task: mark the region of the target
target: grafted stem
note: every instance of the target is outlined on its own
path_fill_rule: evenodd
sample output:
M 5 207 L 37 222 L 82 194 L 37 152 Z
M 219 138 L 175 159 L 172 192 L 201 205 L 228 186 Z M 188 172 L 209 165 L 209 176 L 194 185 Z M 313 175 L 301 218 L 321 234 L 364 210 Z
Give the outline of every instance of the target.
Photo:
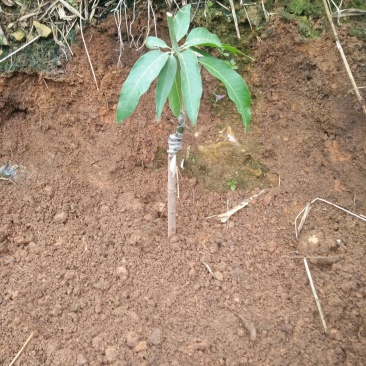
M 176 155 L 182 148 L 182 139 L 185 126 L 186 116 L 184 111 L 182 111 L 178 119 L 178 124 L 175 133 L 170 135 L 168 141 L 168 195 L 168 238 L 176 234 L 176 174 L 177 170 Z

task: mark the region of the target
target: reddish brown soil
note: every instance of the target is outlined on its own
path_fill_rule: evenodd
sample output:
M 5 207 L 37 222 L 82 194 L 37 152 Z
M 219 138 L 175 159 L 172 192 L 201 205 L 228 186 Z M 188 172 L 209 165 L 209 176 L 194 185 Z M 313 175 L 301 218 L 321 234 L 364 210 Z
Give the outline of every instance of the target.
M 169 241 L 166 236 L 166 168 L 157 157 L 166 149 L 167 136 L 174 130 L 175 121 L 167 110 L 160 125 L 154 121 L 154 92 L 145 95 L 136 113 L 117 130 L 115 123 L 115 109 L 120 88 L 138 54 L 135 50 L 125 49 L 122 68 L 117 68 L 118 50 L 113 19 L 85 32 L 88 40 L 93 34 L 93 46 L 89 49 L 101 90 L 96 92 L 82 44 L 75 47 L 75 57 L 60 75 L 15 75 L 0 78 L 0 166 L 9 161 L 20 166 L 22 175 L 17 185 L 1 179 L 0 256 L 0 365 L 9 365 L 29 335 L 34 334 L 15 365 L 233 365 L 366 365 L 366 223 L 324 203 L 315 202 L 297 242 L 294 233 L 294 218 L 311 199 L 321 197 L 357 213 L 366 213 L 365 170 L 366 120 L 358 106 L 331 35 L 323 35 L 320 39 L 303 41 L 294 25 L 278 21 L 272 24 L 270 35 L 253 45 L 255 60 L 251 73 L 245 76 L 253 95 L 253 121 L 249 134 L 245 135 L 236 118 L 219 119 L 211 107 L 213 82 L 204 75 L 205 89 L 199 119 L 198 137 L 188 130 L 184 142 L 194 150 L 198 144 L 214 142 L 220 129 L 230 124 L 241 141 L 261 141 L 264 149 L 259 158 L 280 177 L 279 184 L 233 216 L 228 225 L 206 217 L 226 211 L 228 198 L 233 206 L 258 191 L 237 190 L 232 194 L 219 194 L 207 190 L 200 179 L 181 172 L 178 208 L 178 235 Z M 352 38 L 343 38 L 346 42 L 345 49 L 359 86 L 366 85 L 366 45 Z M 325 335 L 304 268 L 303 256 L 325 256 L 336 262 L 330 263 L 309 258 L 310 267 L 329 331 Z M 223 274 L 222 283 L 211 276 L 204 263 Z M 234 106 L 224 99 L 223 105 L 234 117 Z M 250 326 L 255 327 L 257 337 L 250 333 Z

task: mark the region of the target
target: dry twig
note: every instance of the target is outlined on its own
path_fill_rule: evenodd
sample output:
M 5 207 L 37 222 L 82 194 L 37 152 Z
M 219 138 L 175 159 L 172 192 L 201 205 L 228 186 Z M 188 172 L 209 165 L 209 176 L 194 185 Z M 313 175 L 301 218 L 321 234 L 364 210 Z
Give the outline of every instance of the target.
M 309 281 L 316 303 L 320 316 L 322 323 L 325 334 L 326 332 L 327 334 L 328 330 L 325 320 L 321 305 L 315 288 L 313 281 L 308 265 L 306 258 L 303 259 L 306 271 Z
M 82 19 L 80 16 L 80 31 L 84 46 L 88 60 L 93 76 L 96 86 L 97 91 L 99 91 L 98 82 L 97 82 L 94 70 L 90 57 L 85 40 L 83 33 L 82 23 Z M 82 4 L 81 7 L 82 9 Z
M 295 219 L 295 234 L 298 239 L 298 235 L 301 229 L 310 210 L 310 205 L 316 202 L 317 201 L 323 202 L 341 210 L 348 214 L 349 214 L 361 220 L 366 222 L 366 220 L 365 216 L 356 214 L 342 207 L 328 201 L 324 199 L 319 198 L 315 198 L 309 203 L 307 205 L 304 209 L 302 209 Z M 297 225 L 297 222 L 300 216 L 303 216 L 301 215 L 305 216 L 305 220 L 303 217 L 301 220 L 300 225 Z
M 264 193 L 266 191 L 264 190 L 263 190 L 257 194 L 254 195 L 243 201 L 238 205 L 224 213 L 223 214 L 215 215 L 207 217 L 207 219 L 210 218 L 216 217 L 220 218 L 220 219 L 222 223 L 226 223 L 232 215 L 249 204 L 252 200 L 258 197 Z
M 14 364 L 27 345 L 30 341 L 34 334 L 34 332 L 32 332 L 20 350 L 16 355 L 12 361 L 9 365 L 10 366 L 14 365 Z
M 360 93 L 347 60 L 345 55 L 341 44 L 335 27 L 333 22 L 331 13 L 330 12 L 330 8 L 327 2 L 327 0 L 323 0 L 323 3 L 327 14 L 328 20 L 331 26 L 336 42 L 337 49 L 339 50 L 342 59 L 346 69 L 349 78 L 356 95 L 357 99 L 361 106 L 363 110 L 364 114 L 366 114 L 366 106 L 365 102 Z
M 235 8 L 233 0 L 229 0 L 231 8 L 233 18 L 235 26 L 238 39 L 240 39 L 241 38 L 239 29 L 238 24 L 237 18 L 235 10 Z

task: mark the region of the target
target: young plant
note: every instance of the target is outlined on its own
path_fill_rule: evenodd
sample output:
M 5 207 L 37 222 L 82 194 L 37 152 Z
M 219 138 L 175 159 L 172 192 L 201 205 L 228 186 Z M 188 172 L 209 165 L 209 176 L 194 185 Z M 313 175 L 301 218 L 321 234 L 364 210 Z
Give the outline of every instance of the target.
M 238 181 L 234 178 L 233 178 L 227 182 L 227 184 L 229 187 L 231 191 L 235 191 L 237 187 Z
M 223 44 L 216 35 L 201 27 L 193 29 L 187 34 L 190 24 L 190 15 L 191 5 L 189 4 L 180 9 L 175 16 L 167 12 L 167 17 L 171 46 L 167 45 L 165 41 L 157 37 L 149 36 L 146 41 L 146 47 L 152 50 L 139 58 L 131 70 L 122 87 L 117 108 L 117 125 L 130 116 L 136 108 L 141 97 L 149 88 L 152 82 L 157 78 L 156 95 L 156 108 L 157 120 L 159 121 L 165 104 L 168 98 L 171 111 L 179 119 L 175 133 L 169 136 L 168 143 L 168 236 L 175 235 L 176 228 L 176 155 L 182 148 L 182 139 L 187 117 L 196 128 L 202 92 L 202 82 L 199 65 L 203 66 L 207 71 L 222 82 L 227 89 L 228 97 L 236 104 L 237 110 L 241 115 L 244 125 L 247 131 L 250 123 L 250 94 L 246 84 L 242 77 L 233 69 L 233 65 L 214 57 L 204 49 L 208 47 L 218 49 L 220 53 L 229 52 L 236 54 L 242 54 L 242 52 L 227 44 Z M 182 45 L 178 43 L 187 35 Z

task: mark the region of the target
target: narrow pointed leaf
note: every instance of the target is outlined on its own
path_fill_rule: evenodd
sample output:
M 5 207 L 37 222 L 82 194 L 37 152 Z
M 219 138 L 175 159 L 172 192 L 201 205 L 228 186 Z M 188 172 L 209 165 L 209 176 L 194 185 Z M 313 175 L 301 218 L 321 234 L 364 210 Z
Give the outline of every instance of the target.
M 175 77 L 174 82 L 171 89 L 168 97 L 169 103 L 170 108 L 174 115 L 178 118 L 181 112 L 182 106 L 181 82 L 181 80 L 179 70 L 178 70 Z
M 229 44 L 222 44 L 221 47 L 222 50 L 228 51 L 235 55 L 239 54 L 248 58 L 253 61 L 255 60 L 251 57 L 245 54 L 241 51 L 237 49 Z
M 204 57 L 199 57 L 199 61 L 205 68 L 209 72 L 215 77 L 222 81 L 227 89 L 229 98 L 235 103 L 238 111 L 241 115 L 247 131 L 249 127 L 251 114 L 250 109 L 250 93 L 246 84 L 242 77 L 224 62 L 211 56 L 211 55 L 199 49 L 199 53 Z
M 177 13 L 174 18 L 174 28 L 176 37 L 176 41 L 179 42 L 187 33 L 189 28 L 190 22 L 190 17 L 191 5 L 189 4 L 180 9 Z
M 187 37 L 186 41 L 183 47 L 186 48 L 199 45 L 220 48 L 222 47 L 222 44 L 219 38 L 214 34 L 210 32 L 206 29 L 201 27 L 199 27 L 192 30 Z
M 149 36 L 146 41 L 146 47 L 150 49 L 165 48 L 170 48 L 166 43 L 166 42 L 161 39 L 157 37 L 151 36 Z
M 245 55 L 242 51 L 241 51 L 237 49 L 229 44 L 222 44 L 221 47 L 223 50 L 226 50 L 232 53 L 233 54 L 238 54 L 246 56 Z
M 158 75 L 169 57 L 167 53 L 164 53 L 159 50 L 155 50 L 147 53 L 140 57 L 131 70 L 129 75 L 124 83 L 121 91 L 117 108 L 117 123 L 118 125 L 124 120 L 132 114 L 136 107 L 140 98 L 149 88 L 152 82 Z
M 177 62 L 176 58 L 172 55 L 170 55 L 166 63 L 160 73 L 158 77 L 158 82 L 156 90 L 156 107 L 157 119 L 159 122 L 162 112 L 163 108 L 171 89 L 174 82 L 175 77 L 177 69 Z
M 188 117 L 194 126 L 196 126 L 197 119 L 201 96 L 202 96 L 202 83 L 197 57 L 191 50 L 186 50 L 178 55 L 180 64 L 182 89 L 183 98 L 184 102 L 184 106 Z

